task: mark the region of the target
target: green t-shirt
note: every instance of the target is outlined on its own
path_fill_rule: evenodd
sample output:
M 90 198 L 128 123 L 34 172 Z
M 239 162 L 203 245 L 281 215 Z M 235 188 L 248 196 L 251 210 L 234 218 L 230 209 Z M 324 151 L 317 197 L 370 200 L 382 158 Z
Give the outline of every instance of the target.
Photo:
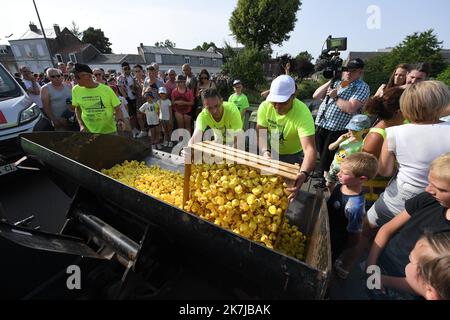
M 72 105 L 81 109 L 81 116 L 82 120 L 89 132 L 105 134 L 115 133 L 117 131 L 114 113 L 115 107 L 122 105 L 119 99 L 111 88 L 103 84 L 99 84 L 96 88 L 87 88 L 76 85 L 72 90 Z
M 204 132 L 208 127 L 212 129 L 216 140 L 222 139 L 224 142 L 226 131 L 230 130 L 232 134 L 237 131 L 242 130 L 242 121 L 240 113 L 236 106 L 232 103 L 228 102 L 223 102 L 224 112 L 222 118 L 219 122 L 216 122 L 212 116 L 206 108 L 198 115 L 196 122 L 196 128 Z
M 315 135 L 315 125 L 310 110 L 304 103 L 297 99 L 295 99 L 291 110 L 285 115 L 278 114 L 272 103 L 265 101 L 259 106 L 257 114 L 257 125 L 268 128 L 272 137 L 271 140 L 275 139 L 274 135 L 278 135 L 279 147 L 275 146 L 270 146 L 281 155 L 295 154 L 303 150 L 301 143 L 300 138 Z
M 235 93 L 229 97 L 228 101 L 234 103 L 238 108 L 240 112 L 241 112 L 248 108 L 249 106 L 249 102 L 247 96 L 244 94 L 238 95 Z
M 364 141 L 360 141 L 354 140 L 355 141 L 350 141 L 350 139 L 345 139 L 339 146 L 339 148 L 335 155 L 333 162 L 333 166 L 334 165 L 340 166 L 343 160 L 350 155 L 361 151 L 363 144 Z

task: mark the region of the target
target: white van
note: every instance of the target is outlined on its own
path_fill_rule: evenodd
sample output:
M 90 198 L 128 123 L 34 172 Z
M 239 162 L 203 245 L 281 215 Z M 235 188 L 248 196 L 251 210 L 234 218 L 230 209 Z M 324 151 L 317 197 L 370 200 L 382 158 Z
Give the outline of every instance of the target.
M 16 170 L 15 166 L 12 163 L 17 160 L 21 153 L 21 150 L 18 144 L 17 138 L 20 133 L 38 131 L 45 126 L 42 113 L 37 105 L 33 103 L 24 90 L 4 67 L 0 63 L 0 176 Z

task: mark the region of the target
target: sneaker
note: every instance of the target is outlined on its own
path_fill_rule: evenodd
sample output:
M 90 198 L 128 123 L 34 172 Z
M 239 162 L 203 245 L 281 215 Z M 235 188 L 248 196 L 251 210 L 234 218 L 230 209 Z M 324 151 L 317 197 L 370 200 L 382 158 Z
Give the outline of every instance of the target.
M 164 141 L 163 145 L 162 143 L 163 147 L 168 147 L 168 142 L 166 141 Z
M 171 141 L 169 141 L 168 146 L 170 148 L 174 147 L 173 146 L 173 142 Z
M 161 144 L 157 143 L 159 144 L 156 144 L 156 149 L 161 150 L 162 148 Z
M 327 188 L 326 187 L 326 182 L 324 178 L 322 179 L 318 182 L 318 183 L 314 185 L 314 188 L 321 189 Z
M 334 270 L 338 277 L 344 280 L 347 279 L 349 272 L 349 271 L 344 269 L 342 265 L 343 264 L 341 260 L 337 259 L 335 262 L 334 266 Z
M 140 133 L 135 137 L 137 138 L 141 138 L 149 136 L 147 135 L 149 134 L 145 131 L 140 131 Z

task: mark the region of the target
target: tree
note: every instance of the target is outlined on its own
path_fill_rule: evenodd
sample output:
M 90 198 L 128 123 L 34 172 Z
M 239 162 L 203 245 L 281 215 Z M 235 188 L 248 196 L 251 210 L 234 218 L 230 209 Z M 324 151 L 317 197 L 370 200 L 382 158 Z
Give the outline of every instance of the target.
M 276 0 L 238 0 L 237 6 L 232 13 L 229 23 L 231 31 L 238 41 L 248 47 L 253 47 L 259 50 L 268 49 L 273 44 L 279 45 L 290 38 L 289 34 L 294 28 L 297 20 L 296 14 L 299 9 L 301 4 L 300 0 L 286 0 L 282 1 Z
M 167 38 L 164 42 L 160 41 L 162 42 L 156 42 L 155 45 L 157 47 L 165 47 L 172 48 L 176 47 L 176 43 L 173 42 L 168 39 Z
M 365 62 L 364 73 L 364 80 L 369 86 L 372 94 L 375 94 L 380 85 L 388 82 L 391 72 L 386 70 L 386 61 L 388 58 L 388 54 L 382 54 L 369 59 Z
M 71 26 L 69 27 L 69 31 L 79 39 L 81 40 L 83 35 L 83 34 L 80 30 L 78 25 L 72 19 Z
M 254 48 L 245 48 L 237 52 L 233 51 L 232 49 L 228 48 L 230 52 L 230 56 L 227 61 L 223 66 L 223 72 L 230 75 L 232 79 L 240 79 L 248 88 L 253 89 L 258 85 L 263 84 L 265 82 L 263 70 L 263 62 L 269 58 L 267 52 L 258 50 Z
M 86 43 L 89 43 L 95 46 L 100 52 L 109 54 L 112 53 L 112 49 L 109 47 L 112 45 L 109 41 L 109 38 L 105 37 L 104 32 L 99 28 L 100 29 L 95 29 L 92 27 L 87 28 L 83 33 L 82 41 Z
M 217 47 L 214 42 L 206 43 L 208 42 L 203 42 L 203 44 L 201 46 L 199 45 L 192 50 L 203 51 L 207 51 L 210 47 L 214 47 L 212 48 L 217 49 Z
M 450 64 L 446 69 L 439 74 L 436 79 L 443 82 L 448 86 L 450 86 Z
M 392 72 L 399 63 L 410 63 L 412 64 L 422 62 L 427 62 L 431 64 L 431 76 L 434 77 L 436 76 L 445 69 L 446 65 L 445 61 L 441 54 L 442 46 L 442 41 L 439 41 L 436 34 L 435 35 L 433 29 L 428 30 L 420 33 L 416 32 L 414 34 L 407 36 L 403 42 L 396 46 L 388 56 L 385 67 L 385 71 Z
M 313 57 L 308 51 L 302 51 L 296 56 L 296 60 L 302 61 L 303 60 L 310 62 L 312 62 L 314 58 Z

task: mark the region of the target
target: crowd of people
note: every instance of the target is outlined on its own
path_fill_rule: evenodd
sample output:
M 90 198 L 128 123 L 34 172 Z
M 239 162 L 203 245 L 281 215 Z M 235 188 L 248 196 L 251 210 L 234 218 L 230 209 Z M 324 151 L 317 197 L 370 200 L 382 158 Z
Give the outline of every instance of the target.
M 377 265 L 381 270 L 381 288 L 370 293 L 385 298 L 405 298 L 450 299 L 450 171 L 450 123 L 440 119 L 450 114 L 450 90 L 444 83 L 429 79 L 429 68 L 427 64 L 410 65 L 400 64 L 393 72 L 388 83 L 379 87 L 374 96 L 370 96 L 370 88 L 363 80 L 364 62 L 356 57 L 345 64 L 341 80 L 327 82 L 316 90 L 312 98 L 323 100 L 314 120 L 308 107 L 296 97 L 297 87 L 294 79 L 288 75 L 282 75 L 274 79 L 264 101 L 257 110 L 258 151 L 261 155 L 301 165 L 295 185 L 290 188 L 290 200 L 294 200 L 302 185 L 311 177 L 319 178 L 316 188 L 327 188 L 331 192 L 327 204 L 329 217 L 333 268 L 338 278 L 346 279 L 358 261 L 366 260 L 366 267 Z M 244 112 L 250 105 L 243 91 L 245 86 L 238 78 L 232 82 L 235 93 L 226 101 L 222 100 L 217 84 L 206 69 L 195 75 L 188 64 L 183 65 L 181 75 L 171 69 L 163 74 L 155 62 L 144 69 L 141 65 L 131 66 L 124 61 L 120 75 L 105 74 L 104 70 L 80 64 L 47 69 L 45 81 L 38 79 L 26 66 L 20 69 L 24 85 L 29 95 L 50 119 L 55 130 L 76 130 L 96 133 L 113 134 L 117 132 L 138 138 L 148 137 L 154 148 L 173 147 L 172 132 L 174 127 L 184 129 L 191 134 L 189 144 L 201 141 L 206 130 L 212 129 L 216 140 L 228 141 L 228 132 L 233 137 L 242 132 Z M 364 259 L 364 253 L 368 251 L 368 258 Z

